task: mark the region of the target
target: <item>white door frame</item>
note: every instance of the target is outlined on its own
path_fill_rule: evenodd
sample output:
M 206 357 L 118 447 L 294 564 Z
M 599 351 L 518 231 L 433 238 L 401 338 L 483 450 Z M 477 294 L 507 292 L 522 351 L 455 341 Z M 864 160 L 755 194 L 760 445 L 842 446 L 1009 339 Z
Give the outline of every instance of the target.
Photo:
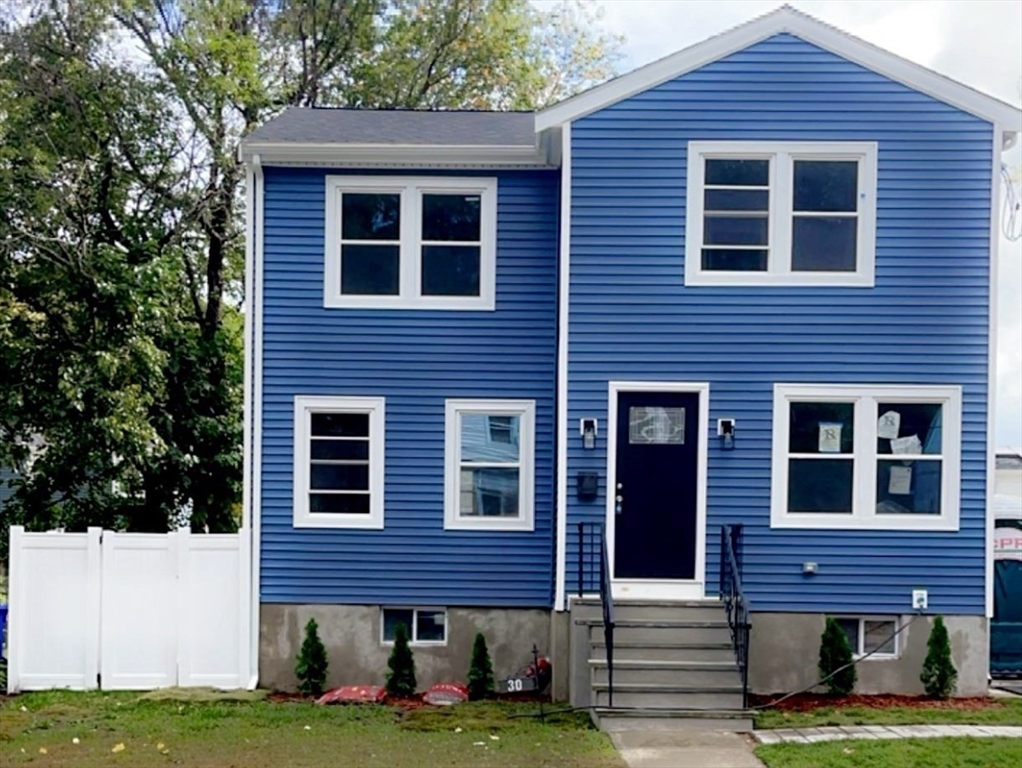
M 707 459 L 709 424 L 709 382 L 613 381 L 608 381 L 608 390 L 606 525 L 606 532 L 613 593 L 614 598 L 634 598 L 676 600 L 705 599 Z M 666 580 L 662 579 L 622 580 L 615 578 L 615 504 L 617 444 L 618 395 L 623 392 L 669 392 L 698 394 L 700 415 L 697 451 L 697 474 L 695 578 L 691 580 Z

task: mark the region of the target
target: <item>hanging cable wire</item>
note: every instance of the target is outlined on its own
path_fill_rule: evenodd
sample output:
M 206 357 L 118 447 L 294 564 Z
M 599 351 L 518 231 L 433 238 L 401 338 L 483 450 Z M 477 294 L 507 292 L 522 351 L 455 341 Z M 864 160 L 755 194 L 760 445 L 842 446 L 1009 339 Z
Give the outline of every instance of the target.
M 1002 233 L 1009 241 L 1014 242 L 1022 239 L 1022 208 L 1016 188 L 1006 164 L 1002 163 L 1001 168 L 1001 174 L 1005 188 L 1001 217 Z

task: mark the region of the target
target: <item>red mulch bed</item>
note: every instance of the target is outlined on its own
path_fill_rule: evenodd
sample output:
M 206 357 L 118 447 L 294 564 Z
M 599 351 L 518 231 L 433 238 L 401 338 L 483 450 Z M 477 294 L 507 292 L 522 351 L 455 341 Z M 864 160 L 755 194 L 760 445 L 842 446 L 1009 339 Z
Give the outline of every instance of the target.
M 312 702 L 316 699 L 310 696 L 306 696 L 297 692 L 291 692 L 273 691 L 268 695 L 267 700 L 275 703 L 298 702 Z
M 785 711 L 804 712 L 823 707 L 842 708 L 859 707 L 873 709 L 884 709 L 896 707 L 935 709 L 970 711 L 1002 707 L 1003 703 L 989 697 L 965 697 L 940 700 L 922 696 L 892 695 L 862 695 L 834 696 L 823 694 L 797 694 L 778 703 L 775 708 Z M 782 695 L 750 695 L 750 706 L 766 706 Z
M 424 701 L 419 694 L 414 697 L 406 698 L 397 698 L 389 696 L 384 701 L 385 705 L 399 708 L 405 711 L 415 710 L 424 707 L 431 706 Z
M 384 702 L 385 705 L 399 708 L 406 711 L 422 708 L 430 705 L 423 701 L 421 694 L 410 698 L 396 698 L 388 696 Z M 550 695 L 539 695 L 532 693 L 519 693 L 515 694 L 496 694 L 492 698 L 499 701 L 513 701 L 533 703 L 550 703 Z M 315 697 L 309 697 L 297 692 L 290 692 L 274 691 L 268 695 L 267 700 L 277 703 L 300 702 L 310 703 L 315 701 Z

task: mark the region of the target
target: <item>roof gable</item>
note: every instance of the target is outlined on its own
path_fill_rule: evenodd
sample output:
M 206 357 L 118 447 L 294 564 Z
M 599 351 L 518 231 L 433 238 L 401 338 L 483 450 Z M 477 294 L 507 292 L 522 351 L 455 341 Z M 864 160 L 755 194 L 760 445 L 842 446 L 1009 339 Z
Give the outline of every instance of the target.
M 675 53 L 545 109 L 536 114 L 536 130 L 541 131 L 562 125 L 685 74 L 778 34 L 789 34 L 905 85 L 995 124 L 1007 134 L 1017 133 L 1022 122 L 1022 111 L 1008 104 L 850 35 L 786 5 L 777 10 Z

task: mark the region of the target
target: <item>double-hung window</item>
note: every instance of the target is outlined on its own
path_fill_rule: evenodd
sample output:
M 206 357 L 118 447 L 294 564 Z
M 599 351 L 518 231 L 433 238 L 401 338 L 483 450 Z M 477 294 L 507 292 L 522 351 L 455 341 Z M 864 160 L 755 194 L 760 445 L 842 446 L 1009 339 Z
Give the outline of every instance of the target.
M 876 144 L 860 143 L 689 142 L 688 149 L 687 206 L 685 245 L 685 281 L 687 285 L 794 285 L 873 286 L 874 276 L 876 197 Z
M 446 449 L 445 528 L 520 531 L 533 530 L 535 403 L 530 400 L 447 400 L 446 405 Z
M 961 439 L 961 389 L 953 386 L 780 385 L 775 385 L 771 522 L 773 527 L 945 530 L 958 530 Z
M 334 397 L 299 397 L 295 398 L 294 426 L 293 523 L 295 527 L 384 528 L 384 398 Z
M 463 177 L 327 176 L 324 278 L 324 305 L 330 307 L 493 310 L 495 300 L 496 205 L 497 180 L 493 178 Z

